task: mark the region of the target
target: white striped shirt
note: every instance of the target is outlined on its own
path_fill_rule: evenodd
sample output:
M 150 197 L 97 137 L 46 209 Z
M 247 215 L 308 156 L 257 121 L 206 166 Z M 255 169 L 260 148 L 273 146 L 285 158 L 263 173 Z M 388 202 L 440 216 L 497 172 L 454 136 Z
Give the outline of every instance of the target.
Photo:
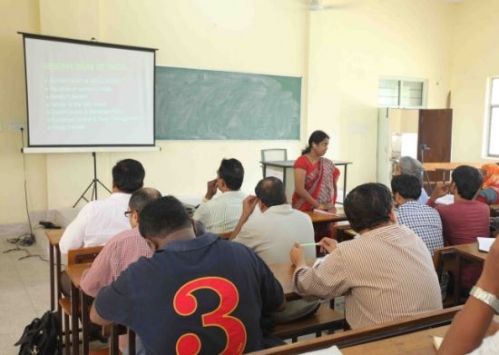
M 430 253 L 422 240 L 406 227 L 393 224 L 364 233 L 357 239 L 342 243 L 315 268 L 305 267 L 295 270 L 294 282 L 297 292 L 304 295 L 311 295 L 323 298 L 329 298 L 345 295 L 346 318 L 350 326 L 355 329 L 413 316 L 419 313 L 442 308 L 440 288 Z
M 201 204 L 194 213 L 193 219 L 197 221 L 201 221 L 204 225 L 207 231 L 214 233 L 226 233 L 234 230 L 238 222 L 242 212 L 242 203 L 246 195 L 240 191 L 228 191 L 208 201 Z

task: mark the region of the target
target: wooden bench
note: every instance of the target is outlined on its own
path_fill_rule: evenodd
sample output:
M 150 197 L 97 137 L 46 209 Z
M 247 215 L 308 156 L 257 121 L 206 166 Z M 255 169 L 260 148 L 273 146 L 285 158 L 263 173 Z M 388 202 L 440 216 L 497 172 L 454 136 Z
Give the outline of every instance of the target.
M 356 345 L 367 343 L 417 331 L 450 324 L 455 314 L 462 309 L 462 305 L 446 309 L 428 312 L 423 314 L 400 321 L 389 322 L 384 324 L 354 330 L 350 330 L 307 340 L 299 341 L 295 343 L 262 350 L 252 353 L 260 355 L 283 354 L 295 354 L 322 349 L 335 345 L 341 348 Z
M 343 314 L 338 312 L 331 308 L 330 308 L 329 304 L 322 304 L 314 314 L 290 323 L 282 324 L 277 325 L 272 333 L 272 335 L 282 339 L 287 339 L 291 338 L 293 342 L 296 342 L 298 336 L 315 333 L 317 336 L 321 336 L 322 331 L 338 329 L 344 329 L 346 322 Z
M 68 355 L 70 354 L 70 344 L 68 341 L 68 334 L 71 333 L 72 337 L 71 341 L 73 349 L 73 353 L 78 353 L 79 349 L 79 337 L 78 316 L 82 315 L 80 311 L 80 302 L 78 293 L 73 294 L 73 285 L 72 287 L 72 298 L 63 298 L 59 299 L 64 319 L 65 353 Z M 68 266 L 92 262 L 103 248 L 103 246 L 97 246 L 93 247 L 83 248 L 68 250 Z M 88 344 L 85 340 L 86 331 L 83 338 L 83 349 L 85 353 Z M 74 309 L 78 311 L 74 315 L 73 313 Z M 71 322 L 65 322 L 70 319 L 68 318 L 71 317 Z M 70 303 L 70 307 L 67 307 L 67 303 Z M 60 336 L 62 340 L 62 330 Z

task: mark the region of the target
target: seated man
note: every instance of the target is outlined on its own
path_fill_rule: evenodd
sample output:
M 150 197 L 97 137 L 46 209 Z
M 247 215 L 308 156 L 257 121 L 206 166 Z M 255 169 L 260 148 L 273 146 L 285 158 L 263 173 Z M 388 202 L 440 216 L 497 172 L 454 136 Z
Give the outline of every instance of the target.
M 416 177 L 420 181 L 421 185 L 421 194 L 417 200 L 419 203 L 426 204 L 429 198 L 426 192 L 423 187 L 424 168 L 421 162 L 409 156 L 402 156 L 395 167 L 394 176 L 399 175 L 410 175 Z
M 207 183 L 207 191 L 202 203 L 194 213 L 193 219 L 202 222 L 208 232 L 215 233 L 224 233 L 233 231 L 242 212 L 242 202 L 245 196 L 240 190 L 244 176 L 244 170 L 242 165 L 237 159 L 223 159 L 217 173 L 217 178 Z M 213 198 L 218 188 L 222 193 L 219 197 Z
M 438 212 L 434 209 L 418 202 L 421 192 L 421 183 L 416 177 L 409 175 L 394 176 L 391 182 L 392 192 L 395 204 L 398 208 L 396 214 L 398 223 L 406 226 L 416 233 L 424 242 L 432 255 L 435 249 L 441 248 L 444 246 L 442 230 L 442 223 Z
M 447 245 L 456 245 L 476 242 L 477 237 L 487 237 L 490 233 L 489 229 L 490 221 L 490 210 L 488 206 L 474 199 L 482 183 L 482 177 L 478 169 L 468 166 L 460 166 L 452 172 L 452 181 L 450 186 L 439 182 L 435 187 L 429 200 L 427 205 L 434 206 L 439 213 L 442 221 L 444 239 Z M 462 271 L 462 286 L 469 289 L 477 280 L 481 270 L 480 266 L 474 265 L 469 265 Z M 449 191 L 454 197 L 454 203 L 449 205 L 436 205 L 435 200 L 440 197 L 446 195 Z
M 89 296 L 95 297 L 101 288 L 108 285 L 113 281 L 131 264 L 135 262 L 141 257 L 150 257 L 154 254 L 146 241 L 140 234 L 138 228 L 139 221 L 138 217 L 143 208 L 149 203 L 161 197 L 160 192 L 152 188 L 143 188 L 134 192 L 131 196 L 127 213 L 130 225 L 133 228 L 121 232 L 109 240 L 93 262 L 91 267 L 83 274 L 80 283 L 81 289 Z
M 232 237 L 236 236 L 234 241 L 241 243 L 255 251 L 268 265 L 289 262 L 289 250 L 296 242 L 308 244 L 306 249 L 306 257 L 311 260 L 315 259 L 315 251 L 314 230 L 310 217 L 301 211 L 294 209 L 287 203 L 283 183 L 277 178 L 271 176 L 259 181 L 255 189 L 256 196 L 248 196 L 243 203 L 243 211 L 236 230 L 232 233 Z M 320 304 L 316 301 L 309 302 L 302 300 L 287 302 L 284 309 L 272 315 L 273 320 L 279 323 L 288 322 L 302 317 L 315 311 Z M 252 213 L 257 203 L 262 213 Z
M 254 252 L 242 245 L 223 240 L 211 233 L 196 238 L 191 222 L 182 204 L 175 197 L 167 196 L 153 201 L 142 210 L 139 217 L 139 229 L 141 234 L 156 251 L 152 258 L 142 258 L 130 266 L 110 285 L 100 290 L 90 312 L 91 321 L 102 325 L 114 322 L 132 328 L 140 338 L 147 353 L 155 354 L 188 353 L 217 353 L 224 352 L 234 354 L 253 351 L 264 348 L 264 339 L 260 326 L 263 316 L 278 309 L 284 301 L 282 288 L 267 266 Z
M 127 213 L 132 229 L 126 230 L 116 235 L 107 242 L 102 250 L 93 262 L 91 267 L 82 276 L 80 283 L 81 288 L 88 296 L 95 297 L 102 287 L 109 285 L 114 280 L 131 264 L 135 262 L 141 257 L 151 257 L 153 252 L 139 232 L 138 227 L 139 220 L 138 219 L 139 214 L 146 205 L 152 201 L 161 197 L 160 192 L 152 188 L 143 188 L 134 192 L 130 199 Z M 127 346 L 127 341 L 126 336 L 120 336 L 120 349 L 125 350 Z M 140 339 L 137 339 L 136 348 L 136 354 L 142 354 L 141 343 Z
M 106 243 L 111 237 L 124 230 L 129 229 L 129 223 L 128 219 L 124 214 L 128 207 L 130 194 L 142 187 L 145 174 L 144 169 L 141 163 L 132 159 L 126 159 L 118 162 L 112 169 L 113 181 L 112 194 L 107 199 L 103 200 L 91 201 L 84 206 L 73 221 L 69 224 L 60 240 L 59 245 L 61 253 L 67 254 L 68 250 L 84 247 L 98 246 Z
M 493 321 L 494 314 L 499 314 L 499 243 L 497 240 L 492 246 L 485 262 L 483 271 L 476 285 L 473 289 L 463 309 L 455 317 L 450 328 L 447 333 L 438 353 L 442 355 L 469 354 L 474 355 L 499 354 L 499 323 Z M 491 336 L 484 339 L 487 334 Z
M 406 227 L 396 224 L 390 191 L 383 184 L 369 183 L 357 187 L 348 194 L 344 203 L 344 210 L 353 229 L 360 234 L 360 238 L 337 244 L 332 239 L 324 238 L 320 243 L 329 253 L 319 265 L 313 268 L 306 266 L 302 248 L 297 245 L 290 252 L 291 262 L 297 267 L 293 277 L 296 290 L 301 294 L 325 298 L 330 298 L 345 295 L 346 322 L 354 329 L 398 320 L 432 310 L 442 309 L 441 292 L 432 259 L 423 241 L 416 234 Z

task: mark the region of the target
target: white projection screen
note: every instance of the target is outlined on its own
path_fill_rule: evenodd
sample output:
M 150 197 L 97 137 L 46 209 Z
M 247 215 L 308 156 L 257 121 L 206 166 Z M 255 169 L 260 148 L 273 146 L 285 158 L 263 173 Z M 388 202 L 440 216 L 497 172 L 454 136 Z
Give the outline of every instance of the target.
M 154 85 L 155 49 L 132 47 L 27 34 L 23 34 L 24 41 L 28 118 L 28 147 L 76 147 L 108 147 L 154 146 L 155 125 L 154 116 Z

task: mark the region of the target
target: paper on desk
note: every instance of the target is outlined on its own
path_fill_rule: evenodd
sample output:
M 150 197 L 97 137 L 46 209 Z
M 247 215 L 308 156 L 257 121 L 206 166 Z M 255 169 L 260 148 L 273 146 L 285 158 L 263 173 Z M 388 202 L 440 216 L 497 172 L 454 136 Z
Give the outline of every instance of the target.
M 454 203 L 454 196 L 450 194 L 448 194 L 446 195 L 441 197 L 435 200 L 435 202 L 436 204 L 449 205 Z
M 437 336 L 433 336 L 433 344 L 436 350 L 440 350 L 438 349 L 440 348 L 444 338 L 442 337 Z
M 477 239 L 478 243 L 478 247 L 479 251 L 488 252 L 489 252 L 491 247 L 493 243 L 496 239 L 495 238 L 479 237 Z
M 333 346 L 331 347 L 319 350 L 303 353 L 301 354 L 326 355 L 343 355 L 337 346 Z

